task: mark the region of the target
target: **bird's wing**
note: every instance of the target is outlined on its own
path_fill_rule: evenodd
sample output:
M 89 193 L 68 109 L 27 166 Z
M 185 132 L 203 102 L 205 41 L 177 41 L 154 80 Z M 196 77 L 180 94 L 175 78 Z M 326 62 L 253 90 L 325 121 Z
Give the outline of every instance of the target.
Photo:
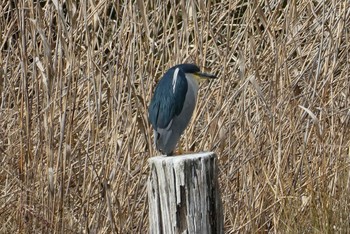
M 164 76 L 159 82 L 157 86 L 149 107 L 149 118 L 152 125 L 155 130 L 169 128 L 169 124 L 170 126 L 173 118 L 181 113 L 184 103 L 186 95 L 188 89 L 188 85 L 185 74 L 182 70 L 178 69 L 177 71 L 168 71 Z

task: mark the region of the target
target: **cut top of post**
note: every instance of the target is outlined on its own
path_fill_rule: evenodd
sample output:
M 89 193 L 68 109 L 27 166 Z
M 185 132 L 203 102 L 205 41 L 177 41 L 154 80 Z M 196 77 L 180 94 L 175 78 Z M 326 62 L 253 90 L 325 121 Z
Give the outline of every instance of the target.
M 148 159 L 149 163 L 162 162 L 168 162 L 173 161 L 173 163 L 174 163 L 185 160 L 196 160 L 200 159 L 204 157 L 215 157 L 215 154 L 212 152 L 198 152 L 200 153 L 186 154 L 184 155 L 168 156 L 163 155 L 159 156 L 152 157 Z

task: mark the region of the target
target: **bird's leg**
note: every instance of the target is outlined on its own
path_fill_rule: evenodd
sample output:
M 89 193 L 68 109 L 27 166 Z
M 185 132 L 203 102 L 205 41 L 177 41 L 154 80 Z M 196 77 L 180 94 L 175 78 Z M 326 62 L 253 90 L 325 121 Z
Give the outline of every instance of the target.
M 171 155 L 176 156 L 184 154 L 184 151 L 181 144 L 181 140 L 179 140 L 178 145 L 178 150 L 173 153 L 173 154 Z
M 184 152 L 181 142 L 179 142 L 179 144 L 178 155 L 182 155 Z
M 191 154 L 195 152 L 195 144 L 192 144 L 189 150 L 185 151 L 182 146 L 181 141 L 179 141 L 178 148 L 178 150 L 173 154 L 174 156 L 178 155 Z

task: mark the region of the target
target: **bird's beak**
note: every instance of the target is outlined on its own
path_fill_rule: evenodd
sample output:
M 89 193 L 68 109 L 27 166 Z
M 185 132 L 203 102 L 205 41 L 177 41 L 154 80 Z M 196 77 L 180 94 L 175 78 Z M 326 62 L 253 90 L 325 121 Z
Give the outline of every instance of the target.
M 197 72 L 196 75 L 199 79 L 201 81 L 205 80 L 216 79 L 217 77 L 215 75 L 207 73 L 199 72 Z

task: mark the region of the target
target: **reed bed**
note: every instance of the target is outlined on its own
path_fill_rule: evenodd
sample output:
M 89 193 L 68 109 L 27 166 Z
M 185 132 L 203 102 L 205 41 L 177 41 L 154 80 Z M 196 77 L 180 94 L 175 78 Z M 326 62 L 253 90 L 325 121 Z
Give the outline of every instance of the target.
M 1 1 L 0 6 L 0 161 L 0 233 L 146 233 L 148 229 L 148 215 L 146 186 L 148 171 L 147 158 L 158 154 L 154 149 L 147 108 L 156 83 L 167 69 L 176 63 L 189 62 L 198 64 L 203 70 L 217 74 L 217 81 L 201 85 L 197 108 L 191 122 L 182 139 L 183 148 L 195 151 L 215 151 L 219 158 L 220 181 L 225 219 L 225 233 L 350 233 L 350 136 L 349 131 L 350 107 L 350 5 L 349 1 L 270 1 L 258 0 L 202 1 L 141 0 L 133 1 L 99 1 L 47 0 L 24 1 Z

